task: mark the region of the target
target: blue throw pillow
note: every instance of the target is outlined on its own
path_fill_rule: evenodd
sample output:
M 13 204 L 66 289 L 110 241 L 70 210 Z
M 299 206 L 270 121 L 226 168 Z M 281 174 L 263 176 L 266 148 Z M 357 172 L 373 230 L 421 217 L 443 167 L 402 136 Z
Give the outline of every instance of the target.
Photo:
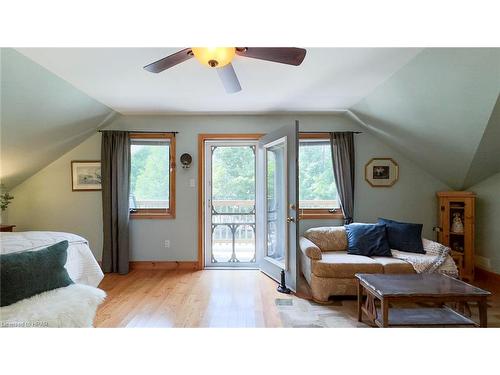
M 65 267 L 67 256 L 68 241 L 63 241 L 41 250 L 4 254 L 0 256 L 0 276 L 1 282 L 0 305 L 3 307 L 43 292 L 67 286 L 73 284 Z
M 424 254 L 425 252 L 423 248 L 422 237 L 422 224 L 407 223 L 399 222 L 383 218 L 379 218 L 377 223 L 386 225 L 388 242 L 391 249 L 399 250 L 400 251 Z
M 392 256 L 386 234 L 386 226 L 382 224 L 354 224 L 345 225 L 348 243 L 348 254 L 370 256 L 386 256 L 390 257 Z

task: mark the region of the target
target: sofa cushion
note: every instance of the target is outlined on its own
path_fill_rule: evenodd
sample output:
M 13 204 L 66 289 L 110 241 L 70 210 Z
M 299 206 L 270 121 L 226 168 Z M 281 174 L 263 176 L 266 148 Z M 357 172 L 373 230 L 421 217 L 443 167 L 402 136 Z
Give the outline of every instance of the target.
M 311 228 L 305 231 L 303 235 L 317 246 L 323 251 L 342 251 L 347 249 L 347 240 L 345 228 L 344 226 L 339 226 L 335 227 L 323 227 Z
M 348 254 L 346 251 L 335 251 L 322 254 L 322 259 L 317 261 L 312 262 L 312 273 L 317 276 L 321 277 L 340 278 L 354 278 L 355 273 L 383 273 L 383 265 L 368 257 Z
M 406 252 L 410 252 L 423 254 L 425 253 L 422 242 L 422 224 L 407 223 L 394 221 L 389 219 L 379 218 L 378 223 L 386 225 L 387 236 L 390 248 L 393 249 Z
M 348 244 L 347 252 L 354 255 L 375 256 L 392 256 L 387 238 L 385 225 L 381 224 L 365 224 L 356 223 L 352 224 L 346 225 L 346 229 Z
M 395 258 L 391 257 L 383 257 L 373 256 L 372 259 L 383 266 L 384 273 L 389 274 L 400 274 L 415 273 L 415 271 L 411 264 L 400 259 Z

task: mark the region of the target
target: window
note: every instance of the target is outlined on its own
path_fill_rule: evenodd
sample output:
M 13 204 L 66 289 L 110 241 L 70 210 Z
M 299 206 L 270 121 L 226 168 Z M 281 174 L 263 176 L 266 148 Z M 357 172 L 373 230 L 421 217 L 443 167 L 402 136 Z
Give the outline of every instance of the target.
M 328 134 L 318 134 L 304 133 L 300 135 L 299 146 L 299 200 L 300 218 L 305 219 L 338 218 L 344 218 L 339 206 L 336 187 L 334 178 L 330 142 Z
M 175 138 L 173 134 L 167 133 L 134 133 L 130 135 L 131 159 L 130 182 L 130 199 L 131 218 L 163 219 L 168 218 L 175 218 Z

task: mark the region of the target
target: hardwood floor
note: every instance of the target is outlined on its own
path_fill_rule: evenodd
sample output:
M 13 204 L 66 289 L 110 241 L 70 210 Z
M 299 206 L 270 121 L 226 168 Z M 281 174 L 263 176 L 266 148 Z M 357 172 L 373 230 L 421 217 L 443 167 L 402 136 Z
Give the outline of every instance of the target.
M 276 292 L 276 282 L 256 270 L 208 270 L 200 271 L 178 270 L 133 270 L 127 275 L 107 274 L 99 287 L 107 292 L 108 296 L 105 302 L 98 310 L 95 322 L 95 327 L 280 327 L 281 323 L 275 303 L 275 298 L 293 298 Z
M 259 271 L 251 270 L 207 270 L 201 271 L 179 270 L 133 270 L 127 275 L 107 274 L 99 287 L 107 292 L 108 297 L 98 310 L 95 322 L 95 327 L 281 327 L 282 323 L 276 303 L 276 299 L 299 299 L 295 296 L 281 294 L 276 291 L 276 283 Z M 500 327 L 500 287 L 479 281 L 475 284 L 494 293 L 489 301 L 488 318 L 488 327 Z M 335 314 L 344 314 L 354 319 L 356 315 L 355 301 L 351 299 L 334 303 L 331 307 Z

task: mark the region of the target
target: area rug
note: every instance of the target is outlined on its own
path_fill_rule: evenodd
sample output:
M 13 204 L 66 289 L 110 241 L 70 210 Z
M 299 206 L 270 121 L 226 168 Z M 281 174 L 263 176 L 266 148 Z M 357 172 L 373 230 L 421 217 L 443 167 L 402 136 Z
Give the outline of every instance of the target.
M 327 305 L 319 304 L 305 299 L 295 298 L 290 299 L 276 299 L 275 303 L 280 314 L 283 327 L 288 328 L 340 328 L 369 327 L 369 325 L 357 321 L 357 309 L 356 300 L 341 300 L 333 301 Z
M 283 328 L 345 328 L 364 327 L 362 328 L 375 327 L 364 317 L 363 322 L 357 322 L 357 303 L 356 299 L 349 299 L 333 300 L 327 305 L 319 304 L 309 300 L 294 297 L 286 299 L 275 299 L 275 303 L 279 312 Z M 488 302 L 488 327 L 500 327 L 500 302 L 496 300 Z M 415 307 L 432 307 L 432 304 L 426 303 L 405 303 L 397 306 L 410 308 Z M 476 305 L 470 304 L 472 314 L 471 318 L 475 321 L 479 319 Z

